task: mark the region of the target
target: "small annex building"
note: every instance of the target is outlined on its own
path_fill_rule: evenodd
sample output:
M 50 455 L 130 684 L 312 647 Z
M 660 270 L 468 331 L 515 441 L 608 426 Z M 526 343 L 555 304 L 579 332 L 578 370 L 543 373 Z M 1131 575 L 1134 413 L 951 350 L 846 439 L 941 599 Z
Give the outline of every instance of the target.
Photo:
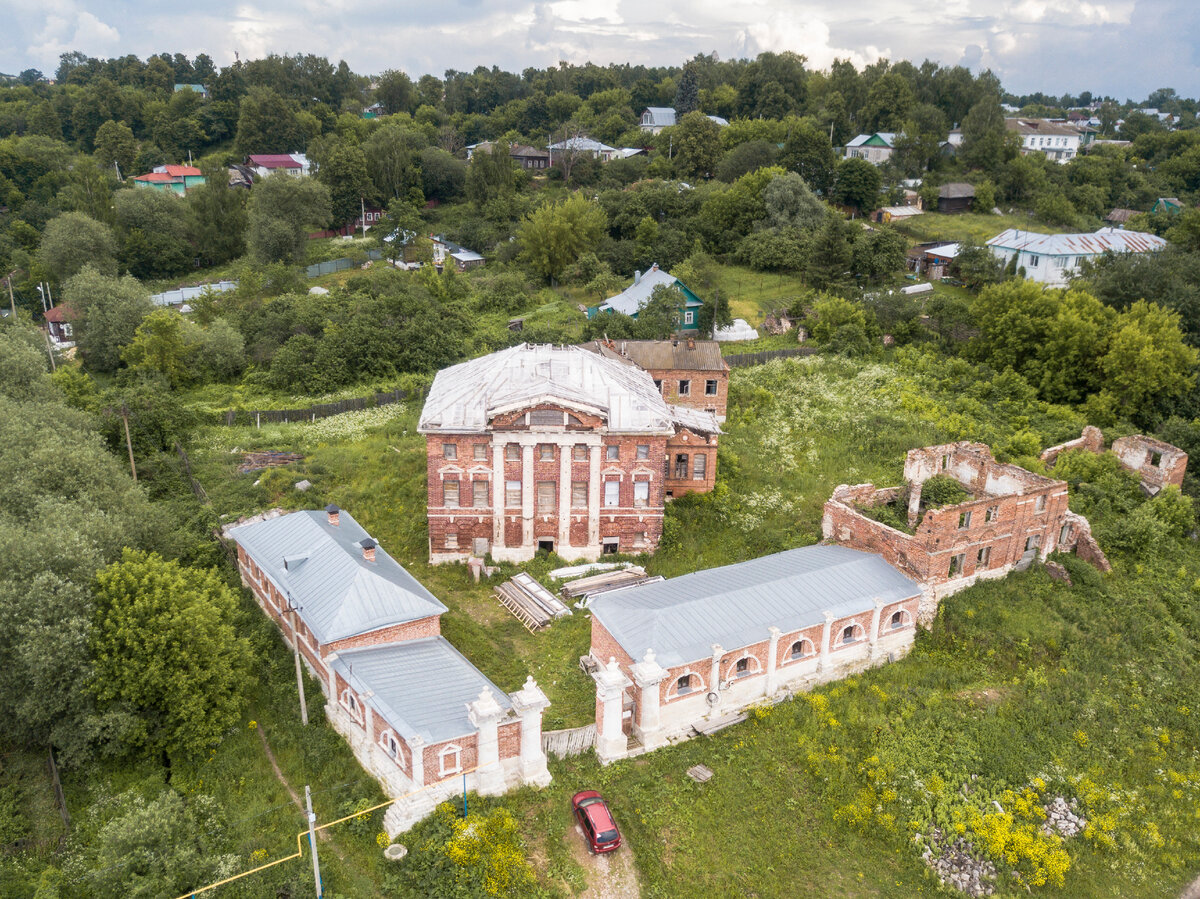
M 725 421 L 727 410 L 729 367 L 722 356 L 718 342 L 688 338 L 671 340 L 596 340 L 583 345 L 590 351 L 638 366 L 649 373 L 666 401 L 673 404 L 688 406 L 712 413 L 721 424 Z
M 494 795 L 523 784 L 544 785 L 551 781 L 541 743 L 541 716 L 549 703 L 531 677 L 520 691 L 506 695 L 440 634 L 440 616 L 447 608 L 372 539 L 350 514 L 331 505 L 323 511 L 273 512 L 225 528 L 225 536 L 235 542 L 241 579 L 299 654 L 326 694 L 326 719 L 344 737 L 364 768 L 379 780 L 388 796 L 405 797 L 388 808 L 383 822 L 390 835 L 405 831 L 443 800 L 463 790 L 463 782 L 480 793 Z
M 878 555 L 834 545 L 814 545 L 653 583 L 611 591 L 591 600 L 592 626 L 590 653 L 596 685 L 596 749 L 601 760 L 607 762 L 648 751 L 687 737 L 760 702 L 772 700 L 904 655 L 913 643 L 922 588 Z

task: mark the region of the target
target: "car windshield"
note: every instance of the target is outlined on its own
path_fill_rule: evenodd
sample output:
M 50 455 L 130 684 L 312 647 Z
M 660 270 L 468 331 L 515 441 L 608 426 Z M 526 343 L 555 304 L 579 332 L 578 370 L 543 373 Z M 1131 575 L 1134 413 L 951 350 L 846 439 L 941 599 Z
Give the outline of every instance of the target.
M 618 832 L 614 829 L 599 832 L 595 840 L 599 843 L 606 843 L 615 841 L 618 837 Z

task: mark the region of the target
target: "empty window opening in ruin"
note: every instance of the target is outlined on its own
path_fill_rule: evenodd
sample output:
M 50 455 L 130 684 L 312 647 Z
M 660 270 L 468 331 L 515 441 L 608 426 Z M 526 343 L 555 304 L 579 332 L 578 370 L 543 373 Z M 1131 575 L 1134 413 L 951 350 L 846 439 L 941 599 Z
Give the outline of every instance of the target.
M 680 480 L 689 478 L 689 459 L 687 453 L 680 453 L 676 455 L 674 478 Z
M 538 449 L 540 461 L 554 461 L 554 444 L 539 444 Z
M 995 505 L 987 508 L 985 514 L 985 522 L 993 522 L 997 520 L 999 516 L 999 505 Z
M 604 538 L 602 545 L 602 554 L 617 554 L 619 551 L 619 538 L 615 537 L 608 538 Z
M 679 396 L 685 396 L 690 395 L 690 380 L 679 380 Z
M 1161 452 L 1150 451 L 1150 465 L 1154 467 L 1161 467 L 1163 457 Z
M 958 525 L 959 529 L 965 529 L 970 528 L 972 516 L 972 511 L 965 511 L 960 513 Z
M 505 461 L 520 461 L 520 446 L 514 443 L 510 443 L 505 445 Z
M 943 454 L 941 458 L 941 469 L 945 470 L 949 467 L 950 454 Z
M 612 444 L 605 447 L 607 461 L 619 461 L 620 446 L 616 444 Z
M 541 553 L 550 554 L 554 552 L 554 539 L 538 539 L 537 551 Z
M 990 560 L 990 555 L 991 547 L 981 547 L 977 553 L 977 567 L 984 568 L 988 567 Z
M 1045 494 L 1042 494 L 1037 497 L 1035 504 L 1035 512 L 1040 513 L 1045 511 L 1047 504 L 1047 498 Z
M 965 554 L 959 554 L 951 557 L 948 573 L 948 577 L 953 577 L 962 573 L 964 566 L 965 558 Z
M 705 394 L 708 396 L 716 396 L 718 393 L 718 382 L 714 379 L 707 379 L 705 383 Z

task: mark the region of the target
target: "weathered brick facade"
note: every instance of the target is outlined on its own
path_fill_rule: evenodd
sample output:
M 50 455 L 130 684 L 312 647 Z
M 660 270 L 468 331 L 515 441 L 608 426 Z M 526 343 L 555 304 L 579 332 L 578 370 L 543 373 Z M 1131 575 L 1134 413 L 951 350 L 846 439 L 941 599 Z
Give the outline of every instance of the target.
M 1084 556 L 1106 568 L 1107 562 L 1092 539 L 1087 520 L 1067 510 L 1067 483 L 995 461 L 986 445 L 962 442 L 910 450 L 905 463 L 906 488 L 876 489 L 872 484 L 839 486 L 824 507 L 823 532 L 826 539 L 878 554 L 918 580 L 926 590 L 927 600 L 920 613 L 922 622 L 932 619 L 938 600 L 983 578 L 1000 577 L 1017 567 L 1056 550 L 1069 551 L 1082 544 Z M 934 475 L 951 476 L 973 495 L 970 501 L 921 511 L 921 486 Z M 861 510 L 889 503 L 906 494 L 911 534 L 870 518 Z
M 1153 496 L 1167 486 L 1182 487 L 1189 455 L 1180 448 L 1160 440 L 1142 435 L 1133 435 L 1115 440 L 1110 448 L 1125 468 L 1138 474 L 1144 491 Z M 1077 450 L 1098 453 L 1104 453 L 1104 442 L 1102 432 L 1094 426 L 1088 426 L 1083 429 L 1081 438 L 1046 449 L 1039 458 L 1051 468 L 1062 453 Z

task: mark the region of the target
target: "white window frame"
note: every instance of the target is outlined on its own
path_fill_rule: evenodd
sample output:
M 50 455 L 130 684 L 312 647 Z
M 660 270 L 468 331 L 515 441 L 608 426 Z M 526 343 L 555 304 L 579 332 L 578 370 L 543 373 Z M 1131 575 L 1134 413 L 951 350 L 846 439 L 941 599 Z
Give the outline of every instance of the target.
M 649 506 L 649 492 L 650 482 L 647 480 L 636 480 L 633 482 L 634 492 L 634 507 L 643 508 Z
M 620 480 L 606 480 L 604 483 L 604 495 L 603 500 L 605 508 L 617 508 L 620 504 Z
M 800 637 L 792 642 L 788 649 L 788 656 L 787 661 L 801 661 L 812 657 L 816 655 L 815 645 L 812 640 L 804 637 Z M 801 644 L 802 650 L 800 655 L 794 655 L 794 649 L 797 644 Z M 808 646 L 808 652 L 803 651 L 804 645 Z
M 385 729 L 380 736 L 379 743 L 384 752 L 402 769 L 406 768 L 403 747 L 399 740 L 391 729 Z
M 438 755 L 439 763 L 439 777 L 443 777 L 461 772 L 462 770 L 461 756 L 462 748 L 456 744 L 452 743 L 440 750 Z M 446 765 L 447 759 L 450 755 L 454 756 L 454 767 L 450 768 Z
M 364 721 L 364 713 L 355 693 L 350 687 L 346 687 L 341 693 L 339 697 L 339 702 L 355 722 L 361 725 Z
M 519 508 L 522 504 L 522 480 L 507 480 L 505 483 L 505 508 Z M 516 498 L 514 503 L 512 498 L 512 494 L 515 490 Z
M 694 311 L 690 310 L 686 310 L 684 313 L 684 325 L 690 325 L 694 324 L 695 315 Z

